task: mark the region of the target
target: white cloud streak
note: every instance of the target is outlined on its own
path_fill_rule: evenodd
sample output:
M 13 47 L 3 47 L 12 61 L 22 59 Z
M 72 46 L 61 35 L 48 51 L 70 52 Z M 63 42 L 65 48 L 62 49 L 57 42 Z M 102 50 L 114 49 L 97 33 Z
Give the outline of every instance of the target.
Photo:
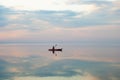
M 0 5 L 6 6 L 7 7 L 12 8 L 16 10 L 28 10 L 32 11 L 33 9 L 33 11 L 38 10 L 46 10 L 51 11 L 49 10 L 54 11 L 71 11 L 79 13 L 80 12 L 90 13 L 97 9 L 98 9 L 98 7 L 92 4 L 79 4 L 81 5 L 74 4 L 70 4 L 66 3 L 69 1 L 67 0 L 59 0 L 61 1 L 55 0 L 48 0 L 50 1 L 46 0 L 42 1 L 44 0 L 23 0 L 25 1 L 19 0 L 3 0 L 5 1 L 0 1 Z

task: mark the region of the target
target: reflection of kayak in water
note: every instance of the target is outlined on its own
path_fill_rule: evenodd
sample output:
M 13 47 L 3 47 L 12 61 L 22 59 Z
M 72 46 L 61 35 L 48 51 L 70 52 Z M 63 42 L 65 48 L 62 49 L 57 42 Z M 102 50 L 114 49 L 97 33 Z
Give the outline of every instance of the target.
M 53 49 L 48 49 L 48 51 L 52 51 L 53 55 L 55 52 L 56 51 L 62 51 L 62 48 L 58 49 L 56 49 L 54 48 L 58 45 L 56 45 L 51 48 Z M 57 55 L 57 54 L 56 53 L 56 55 Z

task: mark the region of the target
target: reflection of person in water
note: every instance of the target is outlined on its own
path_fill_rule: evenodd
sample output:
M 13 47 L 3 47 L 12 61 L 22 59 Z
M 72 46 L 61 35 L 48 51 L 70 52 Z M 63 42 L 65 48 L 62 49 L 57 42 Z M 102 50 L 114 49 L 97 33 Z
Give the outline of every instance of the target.
M 58 45 L 56 45 L 52 47 L 53 53 L 53 55 L 54 53 L 56 57 L 57 55 L 55 52 L 55 47 Z

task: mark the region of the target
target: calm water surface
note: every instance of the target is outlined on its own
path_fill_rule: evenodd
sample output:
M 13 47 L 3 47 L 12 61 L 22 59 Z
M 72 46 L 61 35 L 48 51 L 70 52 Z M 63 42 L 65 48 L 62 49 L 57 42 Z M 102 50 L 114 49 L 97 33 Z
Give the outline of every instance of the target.
M 52 47 L 52 45 L 44 44 L 1 44 L 0 47 L 0 80 L 54 80 L 52 79 L 57 80 L 120 80 L 120 46 L 104 46 L 98 45 L 100 46 L 84 45 L 64 44 L 58 46 L 55 48 L 63 48 L 63 51 L 61 52 L 56 52 L 57 54 L 57 56 L 53 55 L 52 53 L 47 50 Z

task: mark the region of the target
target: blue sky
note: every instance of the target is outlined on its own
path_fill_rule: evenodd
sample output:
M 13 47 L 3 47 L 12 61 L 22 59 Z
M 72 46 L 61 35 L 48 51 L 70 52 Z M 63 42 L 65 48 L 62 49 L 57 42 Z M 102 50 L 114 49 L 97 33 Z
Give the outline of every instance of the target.
M 91 0 L 59 0 L 61 1 L 55 0 L 28 0 L 23 0 L 25 1 L 17 0 L 1 0 L 0 3 L 0 42 L 47 42 L 51 41 L 56 42 L 62 41 L 60 42 L 68 42 L 70 41 L 75 42 L 86 41 L 88 42 L 93 41 L 100 42 L 98 41 L 105 42 L 119 42 L 120 38 L 118 34 L 120 34 L 120 26 L 119 28 L 120 22 L 120 1 L 118 0 L 95 0 L 97 1 Z

